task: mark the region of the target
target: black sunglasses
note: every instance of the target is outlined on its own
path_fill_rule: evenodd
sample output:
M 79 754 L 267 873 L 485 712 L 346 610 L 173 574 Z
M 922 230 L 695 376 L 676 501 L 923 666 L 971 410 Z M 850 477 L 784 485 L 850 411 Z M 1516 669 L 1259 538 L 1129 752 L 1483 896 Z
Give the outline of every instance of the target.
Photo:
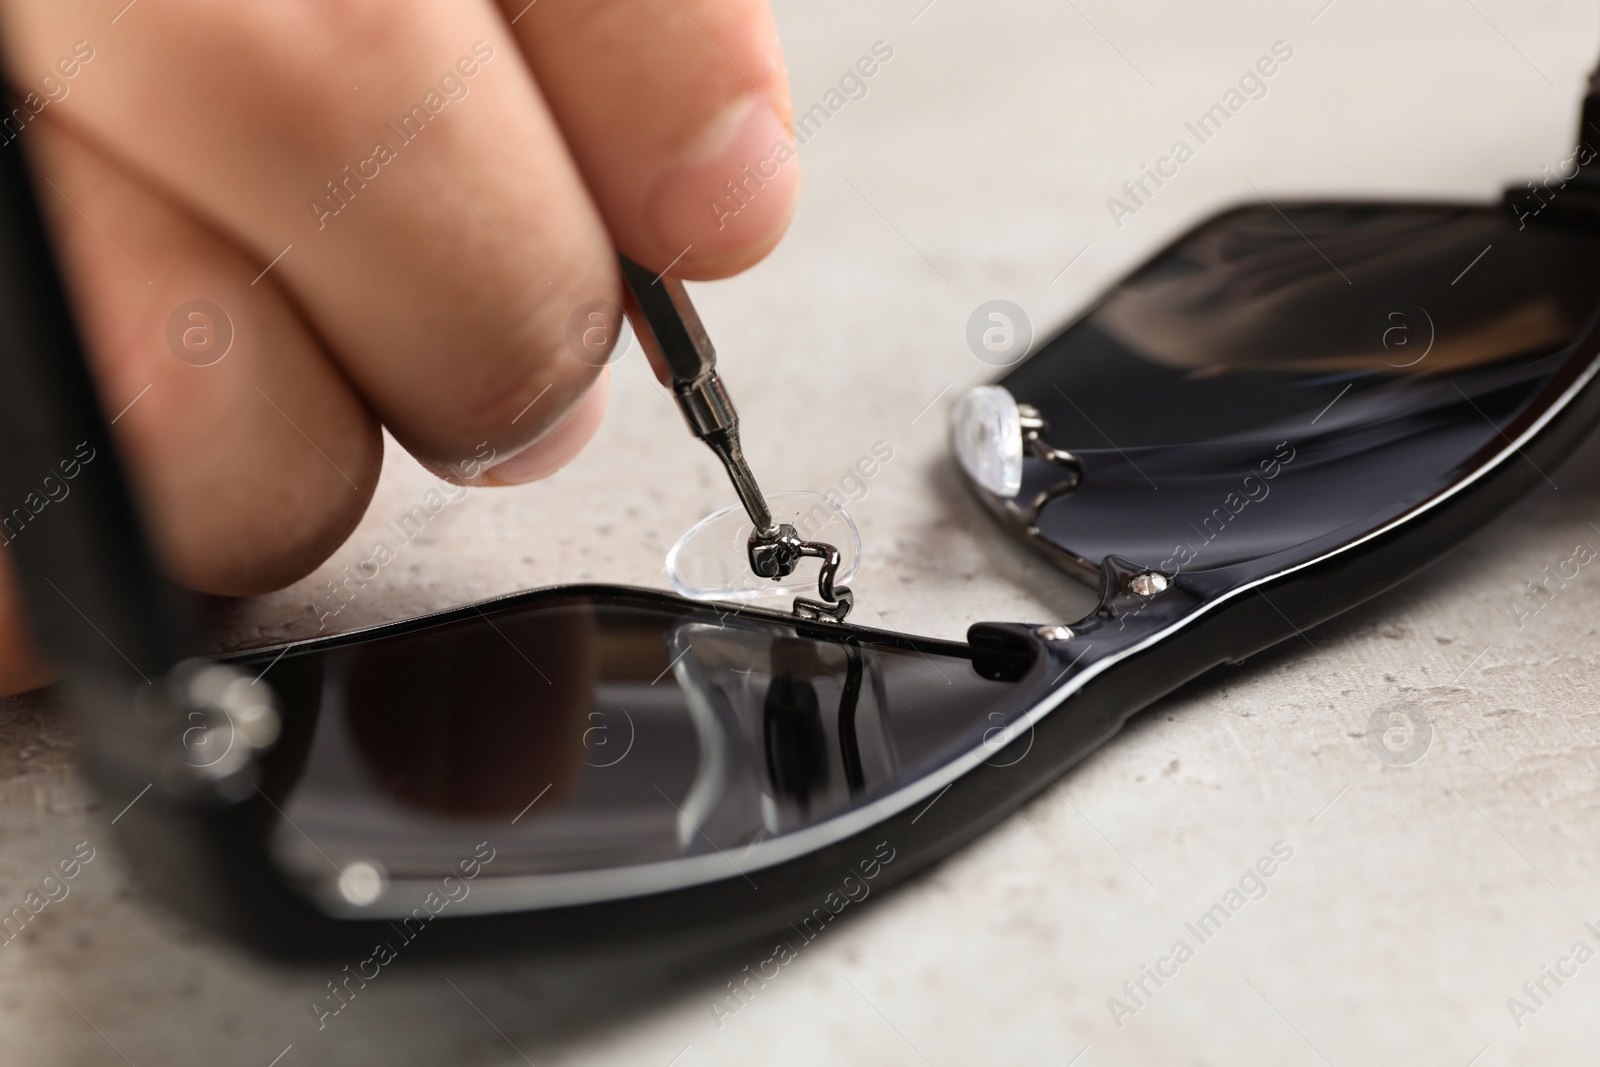
M 132 863 L 162 901 L 278 957 L 354 959 L 418 941 L 409 954 L 699 946 L 825 923 L 849 902 L 915 873 L 993 825 L 1109 738 L 1138 710 L 1216 665 L 1245 658 L 1369 598 L 1439 557 L 1533 486 L 1580 441 L 1600 411 L 1600 161 L 1508 194 L 1503 204 L 1263 203 L 1208 219 L 1113 288 L 1094 308 L 956 409 L 954 447 L 977 497 L 1013 532 L 1101 593 L 1095 611 L 1066 625 L 975 624 L 961 644 L 616 586 L 569 586 L 522 593 L 357 632 L 196 661 L 182 598 L 155 569 L 95 395 L 18 152 L 0 153 L 0 197 L 14 215 L 0 242 L 0 502 L 37 501 L 41 477 L 72 477 L 71 499 L 30 509 L 10 546 L 38 642 L 65 671 L 86 716 L 85 761 Z M 1583 127 L 1600 120 L 1600 97 L 1589 97 Z

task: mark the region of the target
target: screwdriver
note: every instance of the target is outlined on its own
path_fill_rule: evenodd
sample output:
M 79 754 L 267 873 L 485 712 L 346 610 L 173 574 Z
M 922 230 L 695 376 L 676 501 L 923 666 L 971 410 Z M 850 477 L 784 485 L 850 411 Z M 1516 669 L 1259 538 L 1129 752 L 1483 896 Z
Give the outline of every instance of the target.
M 793 573 L 802 557 L 822 559 L 819 587 L 822 602 L 796 597 L 794 612 L 806 618 L 842 621 L 854 604 L 849 588 L 832 584 L 841 561 L 839 551 L 830 544 L 802 540 L 791 523 L 777 524 L 741 448 L 738 414 L 717 372 L 714 347 L 680 280 L 657 275 L 619 253 L 621 271 L 640 313 L 634 325 L 651 364 L 665 369 L 675 399 L 692 433 L 713 450 L 723 465 L 754 528 L 748 543 L 749 564 L 756 575 L 776 581 Z
M 680 280 L 656 275 L 628 258 L 619 255 L 623 275 L 643 316 L 647 329 L 637 331 L 648 355 L 669 373 L 674 397 L 692 433 L 711 448 L 721 461 L 759 537 L 774 540 L 780 532 L 745 457 L 740 443 L 738 414 L 716 371 L 715 350 Z

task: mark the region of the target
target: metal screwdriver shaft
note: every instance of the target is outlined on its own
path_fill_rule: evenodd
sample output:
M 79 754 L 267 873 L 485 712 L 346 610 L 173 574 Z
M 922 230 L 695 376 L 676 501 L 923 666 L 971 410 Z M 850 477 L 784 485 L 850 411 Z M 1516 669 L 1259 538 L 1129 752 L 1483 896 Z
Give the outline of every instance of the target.
M 643 347 L 656 365 L 665 368 L 678 405 L 692 433 L 717 453 L 755 529 L 748 541 L 748 558 L 753 573 L 776 581 L 793 573 L 802 558 L 818 558 L 822 565 L 818 582 L 819 601 L 796 596 L 793 611 L 804 618 L 842 622 L 853 606 L 853 596 L 847 587 L 833 585 L 842 560 L 836 546 L 802 539 L 792 524 L 777 524 L 741 450 L 738 415 L 715 369 L 715 350 L 681 282 L 652 272 L 619 254 L 623 276 L 641 312 L 643 323 L 635 323 Z
M 624 256 L 619 256 L 624 277 L 640 308 L 651 337 L 640 337 L 647 350 L 653 349 L 669 372 L 674 396 L 692 432 L 718 455 L 757 533 L 765 538 L 777 538 L 778 530 L 765 499 L 744 456 L 739 437 L 738 415 L 715 369 L 715 351 L 681 281 L 653 274 Z

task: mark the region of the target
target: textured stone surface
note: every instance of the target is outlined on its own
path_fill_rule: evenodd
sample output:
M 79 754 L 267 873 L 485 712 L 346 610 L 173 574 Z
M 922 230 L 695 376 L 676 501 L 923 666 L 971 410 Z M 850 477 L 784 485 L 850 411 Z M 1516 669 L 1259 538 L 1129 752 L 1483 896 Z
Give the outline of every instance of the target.
M 754 955 L 721 959 L 668 975 L 597 967 L 555 973 L 523 963 L 388 973 L 318 1034 L 308 1004 L 332 974 L 272 968 L 211 943 L 139 899 L 102 829 L 119 805 L 90 799 L 70 768 L 71 729 L 46 697 L 0 701 L 0 901 L 7 910 L 81 840 L 98 848 L 71 888 L 0 954 L 0 1063 L 269 1064 L 321 1063 L 820 1064 L 1541 1064 L 1581 1062 L 1594 1037 L 1600 962 L 1589 962 L 1518 1028 L 1505 1003 L 1600 921 L 1595 679 L 1600 573 L 1590 568 L 1520 629 L 1513 606 L 1524 583 L 1583 543 L 1600 549 L 1600 444 L 1591 444 L 1510 514 L 1419 578 L 1338 621 L 1180 691 L 982 841 L 828 933 L 719 1028 L 708 1005 Z M 742 279 L 696 289 L 746 420 L 751 459 L 769 487 L 829 489 L 878 438 L 896 452 L 858 506 L 867 560 L 855 585 L 864 622 L 956 637 L 975 619 L 1070 619 L 1088 602 L 1082 591 L 1008 544 L 959 489 L 945 455 L 944 418 L 955 391 L 990 374 L 964 347 L 966 315 L 988 298 L 1016 300 L 1046 332 L 1190 221 L 1254 193 L 1486 196 L 1568 153 L 1576 99 L 1600 34 L 1592 4 L 1341 0 L 1216 5 L 937 1 L 864 5 L 812 0 L 779 4 L 798 110 L 810 106 L 879 38 L 895 56 L 804 148 L 807 192 L 792 234 L 772 260 Z M 471 495 L 445 512 L 333 623 L 341 629 L 527 586 L 587 579 L 665 586 L 660 561 L 678 533 L 730 498 L 714 459 L 688 437 L 634 351 L 615 368 L 613 409 L 594 447 L 547 484 Z M 393 449 L 368 523 L 320 574 L 287 591 L 222 611 L 214 639 L 231 648 L 316 632 L 318 588 L 431 483 Z M 1137 215 L 1114 226 L 1104 202 L 1280 38 L 1293 44 L 1295 59 Z M 1119 1028 L 1106 1006 L 1279 840 L 1294 852 L 1250 903 Z M 1374 709 L 1419 706 L 1434 722 L 1433 751 L 1409 768 L 1380 764 L 1363 736 Z

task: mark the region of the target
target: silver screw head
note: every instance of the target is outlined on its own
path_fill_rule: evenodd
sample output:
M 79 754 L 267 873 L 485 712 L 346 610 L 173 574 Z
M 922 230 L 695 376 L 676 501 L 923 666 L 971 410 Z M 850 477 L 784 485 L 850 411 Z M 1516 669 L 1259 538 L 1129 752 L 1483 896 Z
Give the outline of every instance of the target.
M 1151 597 L 1164 591 L 1170 586 L 1170 580 L 1164 575 L 1157 572 L 1144 572 L 1132 578 L 1129 584 L 1130 589 L 1138 596 L 1145 598 Z
M 1037 636 L 1046 641 L 1066 641 L 1071 639 L 1075 636 L 1073 631 L 1068 626 L 1057 624 L 1049 624 L 1036 627 L 1034 632 Z
M 764 539 L 759 533 L 753 533 L 748 544 L 748 553 L 752 570 L 759 576 L 777 581 L 793 573 L 801 557 L 802 541 L 793 525 L 785 523 L 779 526 L 776 536 Z

